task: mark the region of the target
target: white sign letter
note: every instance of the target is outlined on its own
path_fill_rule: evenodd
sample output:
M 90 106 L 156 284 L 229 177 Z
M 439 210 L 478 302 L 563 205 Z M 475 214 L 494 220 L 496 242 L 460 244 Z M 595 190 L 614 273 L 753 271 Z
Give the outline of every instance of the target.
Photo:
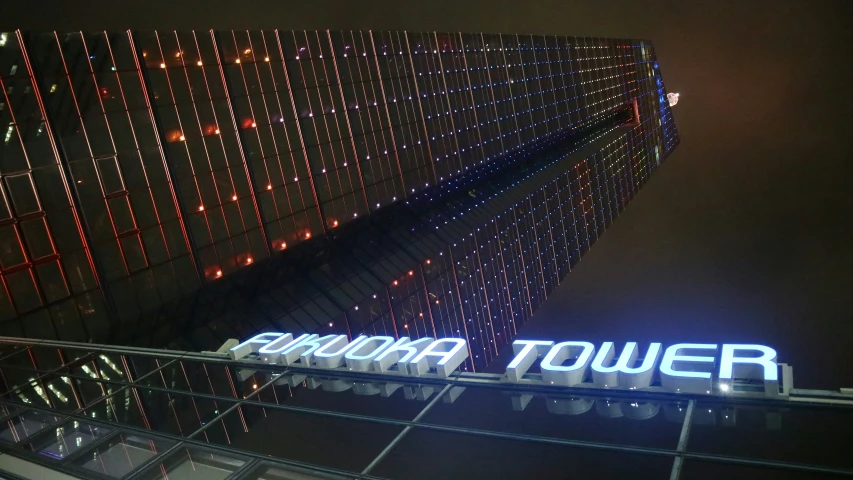
M 282 352 L 280 357 L 284 365 L 293 365 L 298 359 L 302 362 L 298 366 L 310 367 L 313 362 L 313 353 L 322 346 L 337 339 L 342 336 L 336 335 L 329 335 L 320 337 L 316 334 L 312 334 L 299 341 L 293 343 Z M 344 341 L 347 336 L 343 335 Z
M 258 352 L 262 360 L 267 363 L 278 363 L 279 361 L 280 353 L 294 343 L 300 341 L 305 338 L 309 334 L 303 334 L 294 341 L 292 334 L 288 333 L 260 348 Z
M 751 379 L 764 381 L 766 394 L 778 395 L 778 373 L 776 361 L 777 354 L 775 350 L 767 346 L 744 344 L 723 344 L 722 350 L 719 379 L 723 382 L 730 383 L 734 377 Z M 762 356 L 739 357 L 735 355 L 737 351 L 747 351 L 760 352 Z
M 633 368 L 638 356 L 638 348 L 636 342 L 628 342 L 615 365 L 607 367 L 603 365 L 612 361 L 614 354 L 614 342 L 604 342 L 602 346 L 591 365 L 593 382 L 596 386 L 628 388 L 644 388 L 650 385 L 654 371 L 654 367 L 660 357 L 662 344 L 652 342 L 641 366 Z
M 540 365 L 543 377 L 547 383 L 564 386 L 571 386 L 583 382 L 587 372 L 591 358 L 595 351 L 594 345 L 588 342 L 570 342 L 560 342 L 553 346 Z M 575 359 L 574 364 L 569 366 L 561 366 L 564 360 Z
M 399 368 L 402 373 L 407 373 L 406 368 L 406 363 L 412 358 L 429 345 L 434 339 L 430 337 L 425 337 L 414 341 L 410 341 L 409 337 L 400 337 L 393 345 L 385 350 L 372 361 L 373 371 L 386 372 L 394 363 L 399 363 Z M 407 352 L 401 357 L 400 352 Z
M 717 344 L 692 344 L 687 343 L 672 345 L 666 349 L 660 368 L 662 386 L 670 391 L 697 393 L 707 393 L 711 391 L 712 374 L 715 358 L 711 356 L 698 356 L 680 355 L 681 350 L 689 349 L 716 350 Z M 675 366 L 684 367 L 687 362 L 709 364 L 698 367 L 701 371 L 681 370 L 676 370 Z
M 334 346 L 347 339 L 346 335 L 339 335 L 338 338 L 324 345 L 314 352 L 315 361 L 317 366 L 323 368 L 336 368 L 344 365 L 344 354 L 349 350 L 358 345 L 368 337 L 361 335 L 351 342 L 333 352 L 329 351 L 330 347 Z
M 252 345 L 264 345 L 275 339 L 284 335 L 284 333 L 270 332 L 268 333 L 261 333 L 230 349 L 229 353 L 232 360 L 240 359 L 258 350 Z
M 348 369 L 356 371 L 369 371 L 371 360 L 383 350 L 395 341 L 394 337 L 386 336 L 371 337 L 357 346 L 347 351 L 344 357 Z M 375 347 L 367 353 L 363 354 L 359 354 L 359 352 L 365 351 L 368 346 L 380 341 L 381 345 Z
M 518 382 L 529 369 L 540 355 L 546 355 L 555 342 L 551 341 L 515 340 L 512 345 L 515 357 L 506 368 L 506 374 L 509 380 L 513 382 Z
M 412 360 L 408 367 L 409 373 L 413 375 L 421 375 L 429 370 L 430 367 L 435 367 L 438 376 L 445 378 L 457 368 L 468 356 L 468 352 L 466 348 L 466 340 L 457 338 L 446 338 L 436 340 L 429 345 Z

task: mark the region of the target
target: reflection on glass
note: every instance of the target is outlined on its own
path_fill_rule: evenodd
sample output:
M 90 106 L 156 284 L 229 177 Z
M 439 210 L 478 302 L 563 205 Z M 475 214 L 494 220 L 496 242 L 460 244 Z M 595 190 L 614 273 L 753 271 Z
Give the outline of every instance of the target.
M 452 390 L 423 417 L 423 422 L 444 425 L 548 437 L 660 448 L 674 448 L 677 444 L 687 403 L 651 401 L 647 398 L 637 397 L 616 397 L 585 395 L 544 395 L 529 391 L 511 390 L 503 391 L 492 389 L 469 387 L 462 392 Z
M 360 471 L 372 461 L 402 430 L 402 426 L 371 422 L 356 419 L 334 417 L 303 412 L 286 411 L 265 406 L 245 404 L 212 424 L 198 438 L 226 448 L 234 448 L 274 458 L 326 467 L 339 470 Z M 290 432 L 299 432 L 299 441 L 281 441 L 283 428 Z
M 15 443 L 28 438 L 42 429 L 59 421 L 59 417 L 38 412 L 32 411 L 27 411 L 18 416 L 8 420 L 0 433 L 0 440 L 6 442 Z
M 247 478 L 253 480 L 316 480 L 320 479 L 327 480 L 337 480 L 347 478 L 342 476 L 317 472 L 311 472 L 287 468 L 264 465 L 254 472 Z
M 698 402 L 692 416 L 692 424 L 688 451 L 807 464 L 817 464 L 847 469 L 853 467 L 848 438 L 853 427 L 853 413 L 846 409 L 780 407 L 772 406 L 729 405 L 713 402 Z M 802 439 L 821 439 L 821 441 L 802 441 Z
M 123 477 L 158 453 L 164 451 L 174 443 L 163 439 L 155 439 L 132 435 L 119 434 L 105 443 L 98 446 L 78 459 L 75 464 L 91 471 L 117 478 Z
M 32 449 L 43 455 L 56 459 L 62 459 L 72 454 L 96 440 L 110 433 L 112 429 L 105 427 L 84 423 L 74 420 L 56 428 L 54 434 L 47 433 L 32 444 Z
M 423 386 L 413 383 L 391 382 L 369 382 L 355 381 L 351 378 L 327 376 L 315 376 L 299 374 L 270 374 L 270 378 L 276 377 L 271 388 L 253 398 L 262 402 L 360 415 L 393 418 L 403 420 L 411 420 L 421 411 L 427 399 L 438 390 L 435 386 Z
M 403 437 L 369 474 L 384 478 L 412 480 L 459 479 L 623 479 L 633 478 L 652 479 L 668 478 L 672 467 L 672 458 L 664 455 L 655 456 L 621 451 L 621 452 L 590 448 L 579 448 L 560 445 L 437 431 L 416 427 Z M 447 455 L 446 452 L 465 452 L 459 455 Z
M 744 479 L 802 480 L 828 480 L 840 478 L 836 475 L 822 474 L 817 472 L 781 469 L 770 469 L 760 466 L 736 464 L 727 462 L 705 461 L 694 459 L 688 459 L 684 462 L 679 479 L 684 480 L 715 480 L 723 478 Z
M 0 404 L 0 417 L 3 417 L 14 414 L 20 411 L 20 408 L 12 405 Z
M 161 479 L 166 480 L 172 479 L 193 480 L 219 480 L 224 479 L 244 465 L 245 459 L 228 456 L 192 448 L 183 448 L 151 471 L 145 478 L 149 480 Z

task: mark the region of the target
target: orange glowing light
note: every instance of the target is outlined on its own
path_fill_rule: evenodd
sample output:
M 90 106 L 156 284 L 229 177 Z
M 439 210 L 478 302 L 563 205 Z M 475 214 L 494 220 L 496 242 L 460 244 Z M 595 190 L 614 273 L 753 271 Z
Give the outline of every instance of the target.
M 201 204 L 198 208 L 199 211 L 204 211 L 204 206 L 202 205 Z
M 181 131 L 177 130 L 172 130 L 167 133 L 167 141 L 172 142 L 174 142 L 179 141 L 182 136 L 183 136 Z
M 271 190 L 272 188 L 271 184 L 269 185 L 267 185 L 267 190 Z
M 215 134 L 218 134 L 216 135 L 220 134 L 220 130 L 218 128 L 216 129 L 215 130 Z
M 248 257 L 246 261 L 247 264 L 249 264 L 253 263 L 253 259 L 252 257 Z
M 215 273 L 216 278 L 217 277 L 221 277 L 222 276 L 222 272 L 221 270 L 217 270 Z
M 305 234 L 305 238 L 307 239 L 311 238 L 311 234 L 310 232 L 306 232 Z
M 198 62 L 197 60 L 197 65 L 200 66 L 204 65 L 203 64 L 201 60 L 199 60 Z
M 281 245 L 281 249 L 286 249 L 287 247 L 287 246 L 286 242 L 282 242 Z
M 160 66 L 161 69 L 165 69 L 166 67 L 165 63 L 161 63 Z
M 233 195 L 232 198 L 232 200 L 236 201 L 238 197 L 236 196 L 238 195 Z
M 251 49 L 246 49 L 245 51 L 244 49 L 244 54 L 248 55 L 249 54 L 251 53 Z
M 252 128 L 255 128 L 256 127 L 256 123 L 254 122 L 252 122 L 251 125 Z
M 394 286 L 397 286 L 398 285 L 398 281 L 396 280 L 394 280 L 393 283 Z
M 430 264 L 431 262 L 430 258 L 429 260 L 428 258 L 426 261 L 426 264 Z
M 337 227 L 338 226 L 338 222 L 339 221 L 335 220 L 333 222 L 333 227 Z
M 184 135 L 180 135 L 179 140 L 181 141 L 185 141 L 185 137 Z
M 413 276 L 413 272 L 414 273 L 411 269 L 408 273 L 409 276 Z
M 267 62 L 271 61 L 270 60 L 270 59 L 269 57 L 265 57 L 264 61 Z
M 236 59 L 236 62 L 234 62 L 238 64 L 241 63 L 240 59 Z

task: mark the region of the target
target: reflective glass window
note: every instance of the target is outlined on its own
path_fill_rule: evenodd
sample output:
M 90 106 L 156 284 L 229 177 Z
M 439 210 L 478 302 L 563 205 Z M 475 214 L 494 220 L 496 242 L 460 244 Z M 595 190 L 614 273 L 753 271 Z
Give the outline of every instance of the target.
M 26 411 L 19 415 L 7 420 L 0 431 L 0 440 L 10 443 L 15 443 L 26 439 L 45 428 L 59 421 L 60 417 L 50 414 L 33 411 Z
M 110 433 L 112 428 L 72 420 L 60 426 L 48 431 L 33 442 L 29 447 L 40 454 L 58 460 L 66 458 L 96 440 Z
M 146 437 L 133 434 L 120 433 L 106 442 L 99 445 L 90 451 L 83 454 L 75 460 L 74 464 L 88 470 L 114 478 L 120 478 L 137 468 L 142 464 L 173 445 L 171 441 L 163 439 Z
M 178 478 L 189 480 L 223 480 L 239 469 L 246 463 L 245 459 L 236 455 L 225 454 L 198 449 L 191 447 L 184 447 L 173 454 L 161 464 L 155 466 L 141 477 L 147 480 L 155 480 L 159 479 L 166 480 Z

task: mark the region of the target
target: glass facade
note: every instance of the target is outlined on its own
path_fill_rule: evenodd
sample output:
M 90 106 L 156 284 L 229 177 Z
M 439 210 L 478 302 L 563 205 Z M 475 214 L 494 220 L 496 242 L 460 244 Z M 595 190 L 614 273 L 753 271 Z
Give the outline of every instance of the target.
M 734 477 L 813 478 L 853 474 L 847 439 L 853 426 L 853 397 L 846 393 L 790 390 L 790 396 L 763 398 L 640 391 L 607 391 L 518 383 L 484 372 L 680 143 L 652 44 L 632 39 L 439 32 L 247 31 L 0 33 L 0 476 L 38 477 L 36 466 L 70 478 L 114 479 L 591 478 L 705 478 Z M 309 369 L 274 365 L 204 351 L 266 331 L 404 337 L 462 337 L 469 357 L 449 378 Z
M 196 350 L 215 349 L 225 340 L 267 331 L 466 337 L 471 350 L 467 371 L 479 371 L 507 344 L 679 143 L 653 47 L 641 40 L 554 36 L 388 31 L 273 31 L 3 33 L 0 49 L 0 237 L 0 335 Z
M 0 469 L 8 470 L 8 456 L 76 478 L 300 479 L 567 478 L 715 478 L 728 474 L 736 478 L 832 478 L 853 475 L 853 464 L 849 455 L 849 432 L 853 425 L 853 397 L 848 393 L 792 389 L 789 397 L 749 397 L 678 394 L 661 391 L 595 390 L 506 382 L 502 375 L 457 371 L 448 378 L 297 368 L 266 364 L 250 358 L 234 361 L 226 354 L 188 352 L 5 338 L 0 339 Z

